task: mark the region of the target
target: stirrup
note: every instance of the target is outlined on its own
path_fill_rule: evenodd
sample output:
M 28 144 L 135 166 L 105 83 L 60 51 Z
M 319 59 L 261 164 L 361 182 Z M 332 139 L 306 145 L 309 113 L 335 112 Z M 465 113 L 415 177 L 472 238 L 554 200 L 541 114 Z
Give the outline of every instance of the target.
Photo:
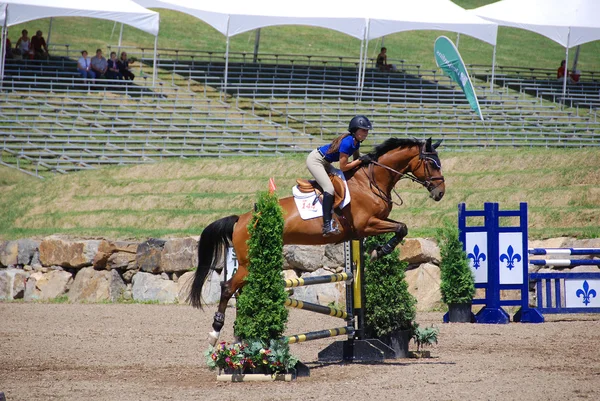
M 324 223 L 322 230 L 323 237 L 327 237 L 340 234 L 341 232 L 338 227 L 336 222 L 332 220 L 330 222 Z

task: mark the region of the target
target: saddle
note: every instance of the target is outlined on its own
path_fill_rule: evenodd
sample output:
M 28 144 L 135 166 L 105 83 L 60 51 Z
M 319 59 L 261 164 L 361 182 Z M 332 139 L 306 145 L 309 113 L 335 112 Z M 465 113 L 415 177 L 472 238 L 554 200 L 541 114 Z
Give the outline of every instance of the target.
M 329 177 L 334 187 L 334 208 L 338 208 L 343 201 L 345 197 L 345 186 L 343 180 L 338 176 L 334 174 L 329 174 Z M 308 180 L 300 178 L 296 180 L 298 190 L 303 193 L 309 193 L 314 192 L 322 203 L 322 197 L 323 191 L 320 185 L 314 180 Z

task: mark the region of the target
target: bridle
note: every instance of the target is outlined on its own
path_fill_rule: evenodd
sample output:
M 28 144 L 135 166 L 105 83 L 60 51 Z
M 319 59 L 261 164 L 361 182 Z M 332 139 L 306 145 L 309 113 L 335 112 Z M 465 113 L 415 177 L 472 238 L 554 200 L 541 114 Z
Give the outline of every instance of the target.
M 420 147 L 419 156 L 419 163 L 414 170 L 417 170 L 424 162 L 425 164 L 424 168 L 427 178 L 423 181 L 416 177 L 412 172 L 406 173 L 398 171 L 390 167 L 373 160 L 369 163 L 367 176 L 371 189 L 375 188 L 377 192 L 373 191 L 376 195 L 386 201 L 390 210 L 393 203 L 398 206 L 403 205 L 403 201 L 394 187 L 392 190 L 400 200 L 401 203 L 394 202 L 392 198 L 388 196 L 386 192 L 379 187 L 375 180 L 373 170 L 373 165 L 376 165 L 385 169 L 397 175 L 400 175 L 399 181 L 403 179 L 409 179 L 414 182 L 418 183 L 425 187 L 430 192 L 434 190 L 445 181 L 444 176 L 434 176 L 430 173 L 429 162 L 435 165 L 439 171 L 441 168 L 441 163 L 436 151 L 428 152 L 425 149 L 425 145 Z

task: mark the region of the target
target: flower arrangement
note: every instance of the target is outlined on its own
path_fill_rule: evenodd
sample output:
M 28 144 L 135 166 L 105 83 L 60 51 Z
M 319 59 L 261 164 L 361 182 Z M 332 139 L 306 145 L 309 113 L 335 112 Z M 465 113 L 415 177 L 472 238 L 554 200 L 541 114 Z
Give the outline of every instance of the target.
M 290 354 L 288 342 L 284 340 L 271 340 L 268 347 L 263 341 L 253 341 L 230 344 L 223 341 L 215 347 L 209 347 L 205 354 L 207 358 L 207 365 L 212 370 L 218 369 L 227 373 L 239 373 L 243 374 L 252 373 L 274 374 L 279 373 L 286 373 L 296 366 L 298 359 Z

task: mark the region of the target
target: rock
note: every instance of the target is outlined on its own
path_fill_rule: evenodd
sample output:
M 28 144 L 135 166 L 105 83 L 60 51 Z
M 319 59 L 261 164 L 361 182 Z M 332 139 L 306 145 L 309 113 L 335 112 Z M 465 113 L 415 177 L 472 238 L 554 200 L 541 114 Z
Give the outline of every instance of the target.
M 570 245 L 573 241 L 573 239 L 568 237 L 560 237 L 556 238 L 553 238 L 541 240 L 528 240 L 528 248 L 561 248 L 570 247 Z
M 24 296 L 26 281 L 30 274 L 21 269 L 9 268 L 7 269 L 0 269 L 0 300 L 11 300 L 25 297 Z
M 109 300 L 114 302 L 120 298 L 127 287 L 116 270 L 106 271 L 97 271 L 92 268 L 83 268 L 76 275 L 69 292 L 69 300 L 73 302 L 82 302 L 80 301 L 95 302 Z
M 573 267 L 570 271 L 575 273 L 576 272 L 590 272 L 599 273 L 600 271 L 600 267 L 596 266 L 588 265 L 581 265 L 579 266 Z
M 218 304 L 221 299 L 221 282 L 223 277 L 215 272 L 212 272 L 204 283 L 202 290 L 202 302 L 206 305 L 211 305 Z M 187 303 L 187 298 L 190 292 L 191 286 L 196 272 L 186 272 L 177 281 L 179 303 L 183 304 Z M 228 305 L 235 305 L 235 297 L 230 298 Z
M 123 252 L 135 254 L 137 253 L 137 249 L 139 245 L 140 244 L 136 242 L 116 241 L 111 243 L 115 247 L 115 252 Z
M 343 271 L 345 265 L 344 250 L 344 244 L 328 244 L 324 246 L 324 261 L 323 266 L 330 270 L 337 272 Z
M 107 261 L 106 265 L 106 269 L 111 270 L 109 269 L 129 270 L 137 268 L 135 262 L 136 260 L 136 253 L 131 253 L 118 251 L 110 255 Z
M 406 271 L 406 280 L 409 287 L 409 291 L 417 300 L 417 311 L 428 311 L 439 308 L 442 305 L 440 287 L 441 278 L 439 266 L 429 263 L 425 263 L 414 269 Z
M 131 270 L 126 270 L 122 275 L 122 277 L 125 283 L 131 283 L 133 276 L 139 272 L 139 270 L 138 269 L 135 269 Z
M 430 240 L 422 238 L 405 239 L 405 242 L 399 246 L 400 256 L 400 260 L 408 262 L 411 265 L 426 263 L 431 263 L 439 265 L 440 259 L 440 252 L 436 243 Z
M 80 268 L 88 266 L 92 266 L 95 257 L 98 251 L 101 241 L 97 240 L 78 240 L 72 241 L 56 236 L 51 236 L 43 239 L 39 247 L 41 264 L 45 266 L 58 265 L 69 268 Z
M 344 282 L 338 282 L 336 283 L 332 283 L 308 286 L 296 287 L 293 288 L 293 298 L 299 300 L 327 306 L 333 304 L 345 310 L 345 293 L 346 291 Z M 332 273 L 324 269 L 318 269 L 311 273 L 301 275 L 302 278 L 327 275 Z M 284 275 L 286 279 L 289 278 L 296 278 L 299 277 L 290 271 L 286 271 Z
M 6 241 L 4 242 L 0 242 L 0 267 L 9 267 L 16 266 L 18 262 L 18 241 Z
M 161 271 L 169 273 L 176 272 L 188 271 L 198 266 L 198 242 L 193 238 L 180 238 L 168 240 L 165 244 L 160 261 Z
M 116 251 L 116 247 L 110 242 L 105 240 L 101 240 L 99 244 L 98 249 L 93 261 L 93 265 L 95 269 L 102 269 L 106 268 L 107 262 L 110 256 Z
M 27 281 L 25 292 L 25 301 L 36 300 L 44 300 L 53 299 L 66 293 L 73 282 L 72 274 L 68 272 L 59 270 L 53 270 L 46 274 L 38 272 L 32 274 Z
M 149 273 L 139 272 L 132 279 L 132 287 L 133 299 L 137 301 L 157 301 L 161 303 L 173 303 L 177 301 L 178 297 L 178 285 L 170 280 L 165 280 L 160 277 Z
M 165 244 L 165 240 L 155 239 L 152 238 L 142 243 L 137 247 L 136 256 L 136 265 L 142 272 L 156 273 L 160 272 L 161 257 Z
M 323 267 L 324 255 L 324 247 L 320 246 L 294 245 L 286 245 L 283 250 L 284 256 L 284 269 L 294 269 L 305 272 L 313 272 Z
M 132 284 L 128 283 L 126 289 L 123 294 L 123 300 L 128 301 L 129 301 L 133 300 L 132 285 Z
M 17 260 L 17 264 L 22 265 L 29 265 L 35 262 L 36 256 L 39 258 L 39 249 L 40 241 L 37 241 L 29 239 L 19 239 L 17 242 L 18 251 Z

